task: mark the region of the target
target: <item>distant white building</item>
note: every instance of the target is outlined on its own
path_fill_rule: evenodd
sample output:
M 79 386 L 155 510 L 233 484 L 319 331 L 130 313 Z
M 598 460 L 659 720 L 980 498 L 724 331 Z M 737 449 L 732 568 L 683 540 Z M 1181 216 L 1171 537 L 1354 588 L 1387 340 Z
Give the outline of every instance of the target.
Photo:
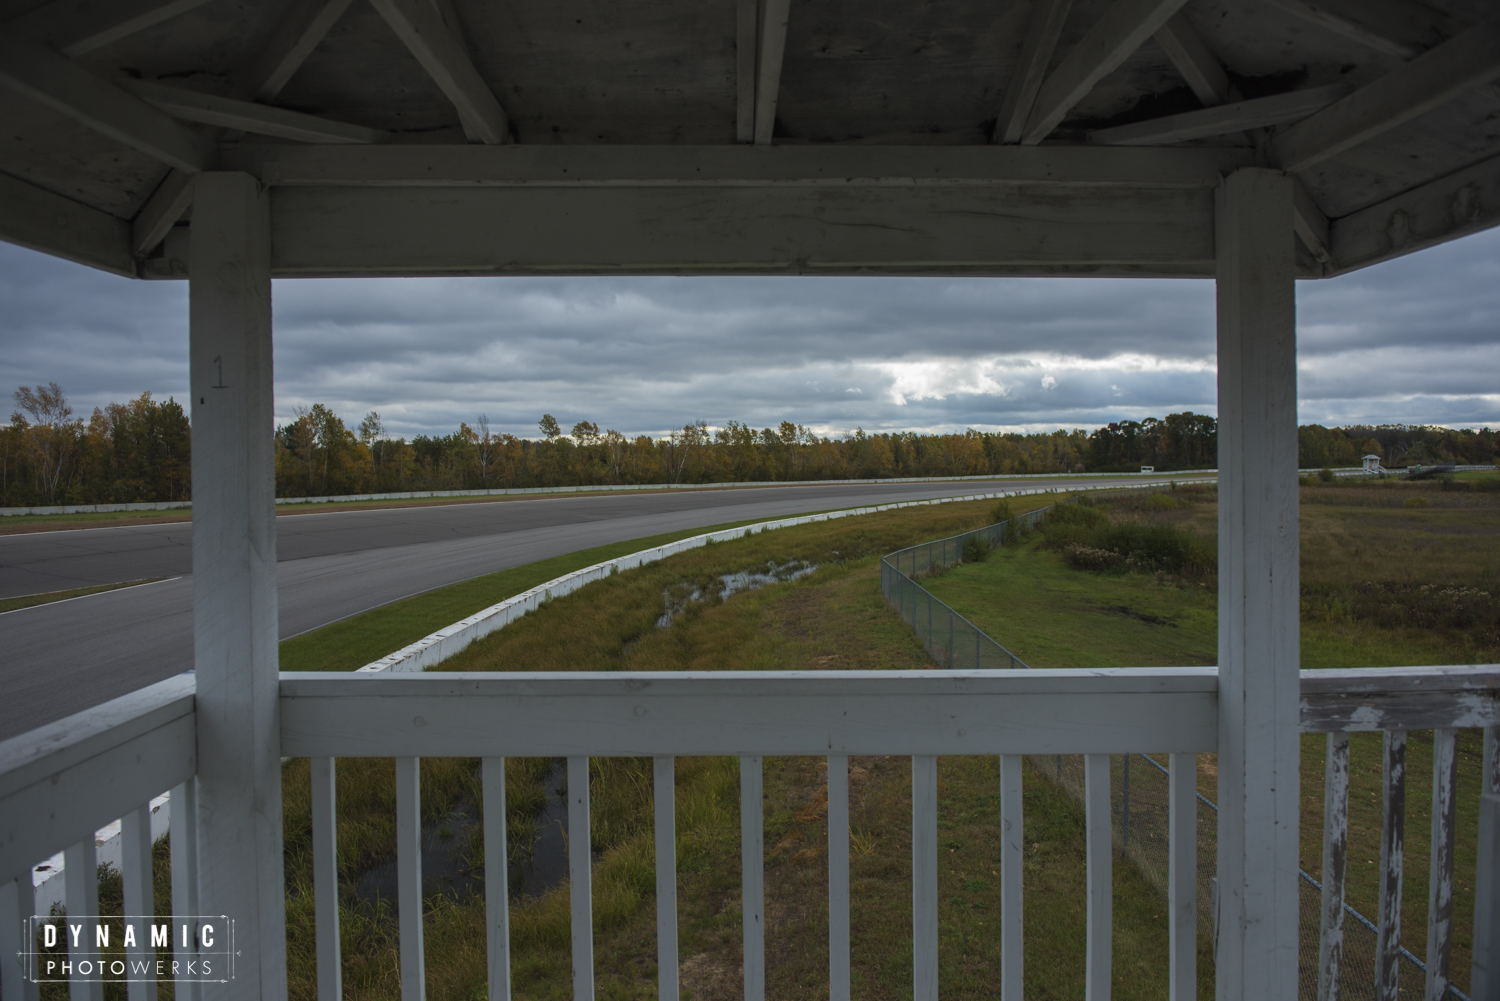
M 1381 456 L 1371 454 L 1363 456 L 1363 468 L 1365 472 L 1374 473 L 1380 472 L 1381 468 Z
M 1140 467 L 1140 473 L 1147 474 L 1154 473 L 1154 466 L 1148 466 L 1144 465 Z

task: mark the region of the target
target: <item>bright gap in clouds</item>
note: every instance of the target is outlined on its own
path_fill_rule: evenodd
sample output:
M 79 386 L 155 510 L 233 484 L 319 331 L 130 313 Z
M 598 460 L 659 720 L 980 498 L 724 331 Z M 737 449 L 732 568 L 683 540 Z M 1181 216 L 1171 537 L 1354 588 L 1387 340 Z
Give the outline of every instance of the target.
M 277 415 L 284 422 L 295 407 L 323 401 L 352 423 L 374 408 L 397 434 L 447 433 L 484 411 L 495 429 L 532 437 L 544 411 L 566 426 L 589 419 L 627 433 L 658 433 L 698 418 L 719 426 L 733 418 L 761 428 L 789 419 L 820 431 L 997 429 L 1048 430 L 1188 410 L 1215 412 L 1213 283 L 1206 281 L 1104 279 L 606 278 L 529 278 L 285 280 L 275 283 Z M 1299 283 L 1300 408 L 1302 422 L 1500 424 L 1500 229 L 1333 280 Z M 81 411 L 148 391 L 186 397 L 186 284 L 131 282 L 0 244 L 0 386 L 59 381 Z

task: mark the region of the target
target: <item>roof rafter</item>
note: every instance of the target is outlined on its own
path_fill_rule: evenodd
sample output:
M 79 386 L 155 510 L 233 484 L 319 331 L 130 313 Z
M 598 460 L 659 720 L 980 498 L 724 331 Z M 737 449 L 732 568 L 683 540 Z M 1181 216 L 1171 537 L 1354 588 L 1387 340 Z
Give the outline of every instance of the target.
M 7 22 L 4 27 L 7 33 L 13 32 L 43 43 L 69 57 L 82 55 L 147 29 L 204 4 L 208 0 L 54 0 Z
M 340 122 L 272 106 L 209 94 L 152 82 L 124 79 L 120 85 L 145 101 L 179 119 L 305 142 L 324 143 L 377 143 L 389 141 L 390 133 L 384 130 Z
M 1500 78 L 1500 16 L 1479 24 L 1439 45 L 1316 114 L 1286 129 L 1271 142 L 1272 160 L 1288 172 L 1300 172 L 1394 128 L 1478 86 Z
M 354 0 L 322 0 L 321 3 L 294 3 L 270 40 L 242 70 L 238 96 L 250 97 L 258 101 L 269 101 L 275 98 Z
M 758 52 L 755 98 L 755 120 L 754 141 L 756 145 L 768 145 L 772 142 L 789 16 L 790 0 L 762 0 Z
M 758 21 L 759 8 L 757 0 L 736 0 L 736 142 L 751 143 L 754 139 L 755 117 L 755 98 L 759 28 Z
M 1273 5 L 1340 35 L 1397 58 L 1410 59 L 1462 30 L 1463 25 L 1447 15 L 1407 0 L 1269 0 Z
M 43 104 L 104 135 L 110 137 L 178 169 L 191 173 L 211 168 L 217 154 L 213 142 L 205 136 L 185 126 L 140 99 L 43 46 L 15 35 L 0 34 L 0 84 Z
M 438 7 L 428 0 L 369 0 L 456 108 L 467 133 L 487 144 L 503 144 L 511 141 L 506 113 L 479 73 L 461 39 L 446 23 Z
M 1120 145 L 1162 145 L 1237 132 L 1297 120 L 1308 116 L 1348 94 L 1351 88 L 1342 84 L 1332 84 L 1248 100 L 1222 104 L 1207 108 L 1124 125 L 1095 130 L 1088 135 L 1090 142 Z
M 1023 144 L 1036 144 L 1047 136 L 1098 81 L 1118 67 L 1183 6 L 1185 0 L 1116 0 L 1099 21 L 1092 27 L 1043 84 L 1021 137 Z
M 130 248 L 136 258 L 145 258 L 162 242 L 191 205 L 193 196 L 193 175 L 176 169 L 169 171 L 131 223 Z
M 11 176 L 0 174 L 0 240 L 129 277 L 137 277 L 135 262 L 130 252 L 128 224 L 103 211 L 90 207 Z
M 992 143 L 1015 144 L 1020 141 L 1024 125 L 1032 110 L 1071 7 L 1073 0 L 1034 0 L 1024 40 L 1016 61 L 1015 68 L 1003 99 L 992 134 Z

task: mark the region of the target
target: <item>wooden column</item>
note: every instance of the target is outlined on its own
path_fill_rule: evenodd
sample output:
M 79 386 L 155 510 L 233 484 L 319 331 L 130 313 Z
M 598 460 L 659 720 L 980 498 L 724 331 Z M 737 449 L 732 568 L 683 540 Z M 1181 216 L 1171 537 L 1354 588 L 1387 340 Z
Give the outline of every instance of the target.
M 273 400 L 268 196 L 248 174 L 207 172 L 196 177 L 190 256 L 190 328 L 195 666 L 197 675 L 199 912 L 232 919 L 238 956 L 233 979 L 218 990 L 224 1001 L 280 1001 L 286 997 L 284 889 L 278 697 L 276 546 L 274 521 Z
M 1218 191 L 1216 221 L 1218 361 L 1219 568 L 1218 1001 L 1293 1001 L 1297 995 L 1298 935 L 1299 597 L 1293 193 L 1292 179 L 1278 171 L 1245 168 L 1227 177 Z

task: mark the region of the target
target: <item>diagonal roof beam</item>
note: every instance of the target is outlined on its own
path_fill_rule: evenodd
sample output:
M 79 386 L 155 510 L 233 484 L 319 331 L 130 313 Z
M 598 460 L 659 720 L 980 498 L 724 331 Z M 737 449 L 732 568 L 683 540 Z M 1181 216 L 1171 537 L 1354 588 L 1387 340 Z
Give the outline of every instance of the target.
M 1222 105 L 1094 131 L 1087 136 L 1090 142 L 1117 145 L 1163 145 L 1238 132 L 1302 119 L 1326 107 L 1349 93 L 1351 88 L 1343 84 L 1333 84 Z
M 43 43 L 69 57 L 79 56 L 140 32 L 202 5 L 208 0 L 54 0 L 7 22 L 4 26 L 6 33 L 15 33 Z
M 1301 172 L 1396 127 L 1476 87 L 1500 78 L 1500 17 L 1492 18 L 1437 46 L 1313 116 L 1286 129 L 1273 140 L 1270 147 L 1272 160 L 1288 172 Z
M 502 144 L 510 142 L 508 119 L 498 100 L 480 75 L 461 40 L 446 24 L 438 8 L 428 0 L 369 0 L 405 44 L 456 108 L 467 133 L 487 144 Z
M 1401 59 L 1410 59 L 1446 39 L 1459 33 L 1464 25 L 1449 16 L 1408 0 L 1267 0 L 1271 4 L 1328 30 L 1373 49 Z
M 1021 137 L 1022 144 L 1036 144 L 1046 137 L 1097 82 L 1124 62 L 1184 4 L 1185 0 L 1116 0 L 1043 84 Z
M 754 141 L 755 99 L 759 27 L 758 23 L 759 9 L 758 0 L 736 0 L 736 142 L 749 143 Z
M 305 142 L 370 144 L 389 141 L 390 133 L 384 130 L 349 124 L 272 106 L 209 94 L 152 82 L 124 79 L 120 86 L 177 119 Z
M 269 42 L 244 68 L 236 95 L 264 102 L 276 97 L 352 3 L 352 0 L 323 0 L 319 2 L 302 2 L 295 2 Z
M 145 102 L 43 46 L 14 35 L 0 33 L 0 85 L 46 105 L 88 127 L 190 174 L 210 168 L 215 158 L 214 144 L 205 136 L 181 124 Z
M 1026 121 L 1032 110 L 1072 4 L 1072 0 L 1034 0 L 1025 38 L 998 114 L 991 141 L 1000 144 L 1015 144 L 1019 142 Z
M 790 0 L 762 0 L 758 51 L 755 99 L 755 118 L 754 141 L 755 145 L 768 145 L 772 142 L 789 16 Z

